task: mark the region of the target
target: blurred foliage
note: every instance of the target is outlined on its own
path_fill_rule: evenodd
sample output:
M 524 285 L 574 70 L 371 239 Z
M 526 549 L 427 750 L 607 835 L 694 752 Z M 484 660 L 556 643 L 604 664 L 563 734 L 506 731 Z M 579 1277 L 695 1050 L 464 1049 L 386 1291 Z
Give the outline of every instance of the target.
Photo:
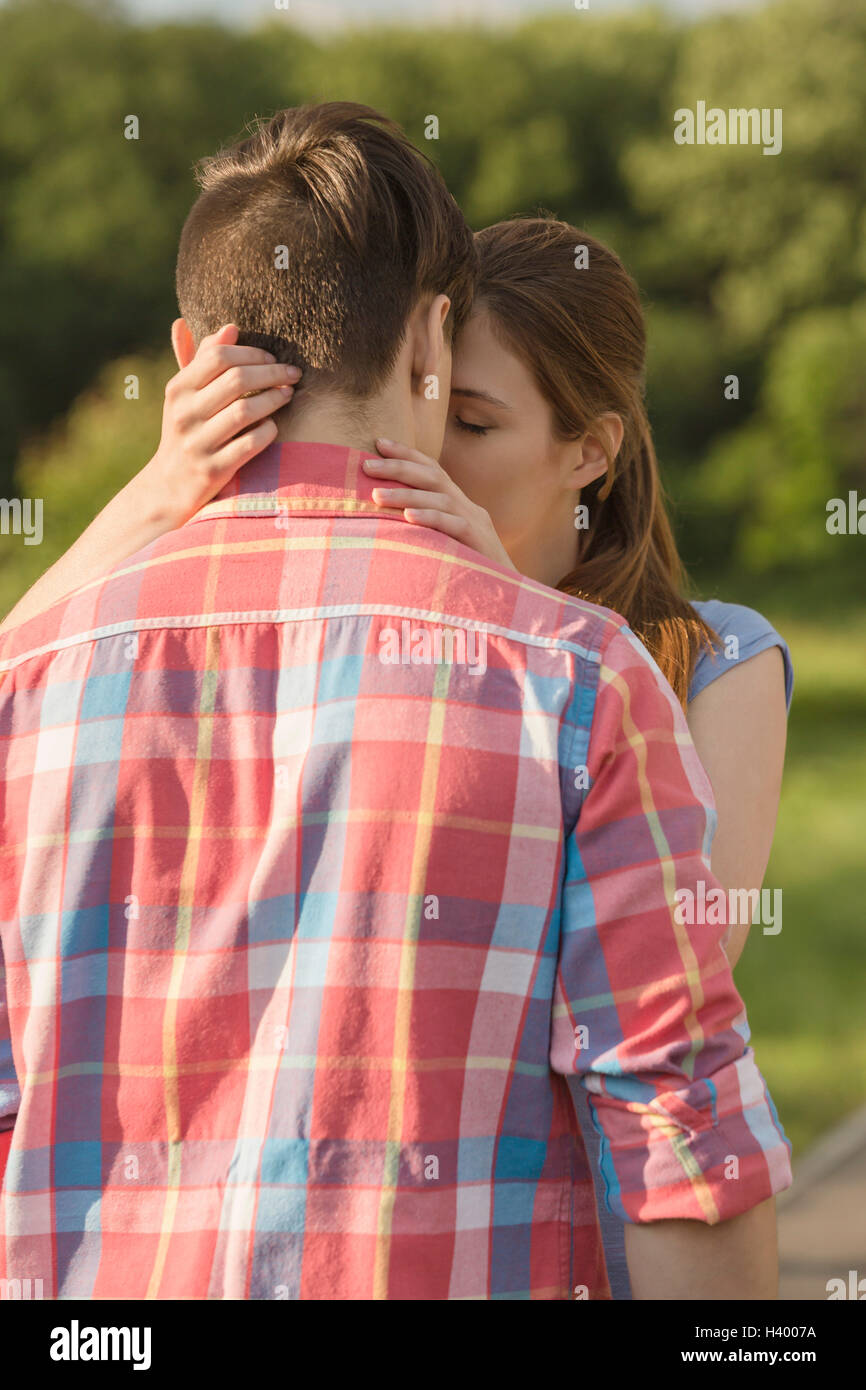
M 92 518 L 152 454 L 160 433 L 165 381 L 178 369 L 171 352 L 158 354 L 142 353 L 113 361 L 104 367 L 94 383 L 78 396 L 67 413 L 25 447 L 19 461 L 18 482 L 22 496 L 42 499 L 44 543 L 30 546 L 17 536 L 7 538 L 4 545 L 15 551 L 14 562 L 0 566 L 0 612 L 6 614 L 48 566 L 73 544 Z M 132 378 L 139 397 L 127 398 Z
M 55 0 L 48 15 L 39 0 L 13 0 L 0 10 L 0 284 L 5 310 L 0 328 L 0 487 L 8 497 L 23 487 L 16 467 L 23 443 L 60 417 L 105 366 L 121 356 L 163 348 L 175 306 L 172 274 L 179 231 L 195 194 L 194 161 L 240 133 L 254 116 L 306 100 L 357 99 L 386 110 L 437 161 L 473 227 L 545 207 L 610 241 L 636 275 L 646 301 L 650 326 L 649 403 L 685 559 L 706 576 L 730 567 L 752 574 L 785 574 L 806 563 L 851 573 L 857 540 L 826 535 L 826 500 L 866 486 L 863 439 L 866 362 L 866 168 L 861 152 L 866 113 L 866 10 L 860 0 L 788 0 L 757 10 L 681 23 L 652 8 L 613 15 L 550 15 L 511 28 L 386 26 L 312 39 L 281 14 L 256 30 L 239 32 L 210 23 L 134 25 L 111 0 Z M 709 106 L 783 108 L 783 152 L 766 157 L 759 146 L 676 146 L 673 111 L 701 100 Z M 122 448 L 126 427 L 105 420 L 116 449 L 118 477 L 144 462 L 156 439 L 132 456 Z M 103 496 L 91 492 L 72 529 L 81 528 Z M 59 553 L 60 532 L 47 531 L 42 564 Z M 426 116 L 439 117 L 439 140 L 425 140 Z M 138 116 L 139 139 L 124 138 L 124 119 Z M 739 398 L 725 399 L 724 380 L 737 375 Z

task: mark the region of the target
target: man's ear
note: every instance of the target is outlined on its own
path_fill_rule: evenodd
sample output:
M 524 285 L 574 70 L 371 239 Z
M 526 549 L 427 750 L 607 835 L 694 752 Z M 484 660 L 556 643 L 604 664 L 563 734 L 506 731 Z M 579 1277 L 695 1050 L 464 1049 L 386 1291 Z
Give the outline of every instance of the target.
M 566 459 L 567 475 L 566 486 L 570 488 L 581 489 L 608 471 L 608 456 L 605 451 L 606 443 L 611 458 L 615 459 L 622 444 L 624 433 L 623 421 L 618 414 L 611 412 L 598 417 L 591 429 L 579 440 L 569 444 Z
M 446 361 L 446 345 L 444 327 L 451 304 L 447 295 L 441 294 L 435 296 L 426 311 L 419 308 L 414 330 L 412 369 L 414 389 L 423 394 L 428 388 L 431 378 L 436 378 L 437 386 L 436 399 L 443 393 L 443 385 L 440 380 L 443 374 L 443 366 Z M 444 383 L 445 392 L 450 390 L 450 379 Z
M 178 318 L 172 323 L 171 332 L 172 345 L 179 368 L 183 370 L 194 358 L 196 351 L 194 340 L 188 326 L 183 318 Z

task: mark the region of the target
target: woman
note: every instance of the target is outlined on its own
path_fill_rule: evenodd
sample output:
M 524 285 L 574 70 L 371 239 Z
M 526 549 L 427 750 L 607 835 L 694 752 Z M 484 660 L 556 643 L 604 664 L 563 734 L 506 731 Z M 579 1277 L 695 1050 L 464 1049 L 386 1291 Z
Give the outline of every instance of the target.
M 682 595 L 683 573 L 667 517 L 644 401 L 645 331 L 637 287 L 615 254 L 587 234 L 553 219 L 514 219 L 478 233 L 481 270 L 471 319 L 454 348 L 449 418 L 441 465 L 386 441 L 377 442 L 390 462 L 367 469 L 384 483 L 374 494 L 383 506 L 403 506 L 416 524 L 431 526 L 540 581 L 622 613 L 649 650 L 683 704 L 694 741 L 715 793 L 719 821 L 712 849 L 712 868 L 724 887 L 760 888 L 772 845 L 784 758 L 787 710 L 794 682 L 787 644 L 763 617 L 749 608 L 713 601 L 688 603 Z M 734 927 L 726 948 L 734 965 L 745 944 L 749 926 Z M 587 247 L 589 269 L 575 268 L 577 246 Z
M 683 574 L 666 514 L 644 402 L 645 331 L 637 288 L 616 255 L 582 231 L 551 219 L 501 222 L 477 235 L 482 267 L 471 320 L 455 346 L 448 428 L 440 465 L 380 441 L 379 450 L 406 459 L 368 470 L 389 482 L 374 494 L 383 505 L 405 507 L 415 523 L 434 527 L 535 579 L 618 611 L 642 639 L 684 705 L 690 731 L 714 790 L 719 822 L 711 851 L 713 872 L 724 888 L 760 888 L 770 854 L 780 791 L 793 674 L 787 646 L 767 621 L 751 609 L 713 601 L 689 604 L 682 597 Z M 622 1224 L 598 1201 L 613 1298 L 629 1298 Z M 597 1140 L 584 1094 L 578 1089 L 578 1109 L 597 1192 L 601 1196 Z M 738 923 L 729 929 L 726 950 L 733 966 L 742 952 L 750 926 Z M 577 247 L 588 249 L 588 269 L 577 269 Z
M 441 464 L 389 441 L 376 441 L 382 458 L 364 466 L 382 482 L 374 496 L 383 507 L 401 507 L 409 521 L 434 528 L 542 582 L 613 609 L 626 617 L 682 701 L 694 742 L 714 788 L 718 817 L 711 867 L 724 888 L 759 889 L 768 863 L 778 805 L 792 680 L 789 653 L 780 635 L 755 611 L 716 601 L 689 604 L 682 593 L 683 575 L 666 514 L 644 402 L 645 331 L 637 288 L 616 255 L 585 233 L 551 218 L 502 222 L 478 234 L 481 271 L 472 318 L 455 345 L 448 424 Z M 147 466 L 113 499 L 66 555 L 36 584 L 7 618 L 0 631 L 36 613 L 187 520 L 277 434 L 271 413 L 292 399 L 285 368 L 258 349 L 236 346 L 237 331 L 231 324 L 201 345 L 194 361 L 169 383 L 160 449 Z M 601 1201 L 598 1144 L 585 1098 L 580 1091 L 579 1116 L 593 1172 L 613 1297 L 629 1297 L 622 1226 Z M 253 426 L 238 436 L 233 403 L 257 392 Z M 744 947 L 748 924 L 729 927 L 726 949 L 733 966 Z

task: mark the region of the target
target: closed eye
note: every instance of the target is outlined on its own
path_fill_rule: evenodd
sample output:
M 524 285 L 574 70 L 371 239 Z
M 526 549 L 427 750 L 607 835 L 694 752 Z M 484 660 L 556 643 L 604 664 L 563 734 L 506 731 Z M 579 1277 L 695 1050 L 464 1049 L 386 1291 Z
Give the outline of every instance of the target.
M 485 436 L 491 427 L 487 426 L 482 426 L 465 421 L 455 414 L 454 422 L 459 428 L 478 436 Z

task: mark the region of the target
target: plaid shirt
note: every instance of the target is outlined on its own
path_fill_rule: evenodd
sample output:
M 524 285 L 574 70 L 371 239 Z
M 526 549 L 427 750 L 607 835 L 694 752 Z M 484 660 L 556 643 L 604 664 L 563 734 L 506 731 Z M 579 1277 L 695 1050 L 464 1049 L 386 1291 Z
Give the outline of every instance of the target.
M 712 1224 L 748 1209 L 790 1184 L 789 1147 L 749 1045 L 748 1024 L 720 943 L 723 927 L 677 925 L 673 893 L 706 881 L 714 817 L 711 791 L 670 688 L 619 616 L 548 589 L 373 504 L 360 452 L 329 445 L 272 445 L 186 524 L 0 639 L 3 865 L 0 899 L 0 1129 L 15 1123 L 0 1204 L 0 1278 L 42 1279 L 46 1298 L 555 1299 L 609 1297 L 591 1178 L 573 1101 L 578 1086 L 589 1094 L 610 1208 L 626 1222 L 688 1217 Z

